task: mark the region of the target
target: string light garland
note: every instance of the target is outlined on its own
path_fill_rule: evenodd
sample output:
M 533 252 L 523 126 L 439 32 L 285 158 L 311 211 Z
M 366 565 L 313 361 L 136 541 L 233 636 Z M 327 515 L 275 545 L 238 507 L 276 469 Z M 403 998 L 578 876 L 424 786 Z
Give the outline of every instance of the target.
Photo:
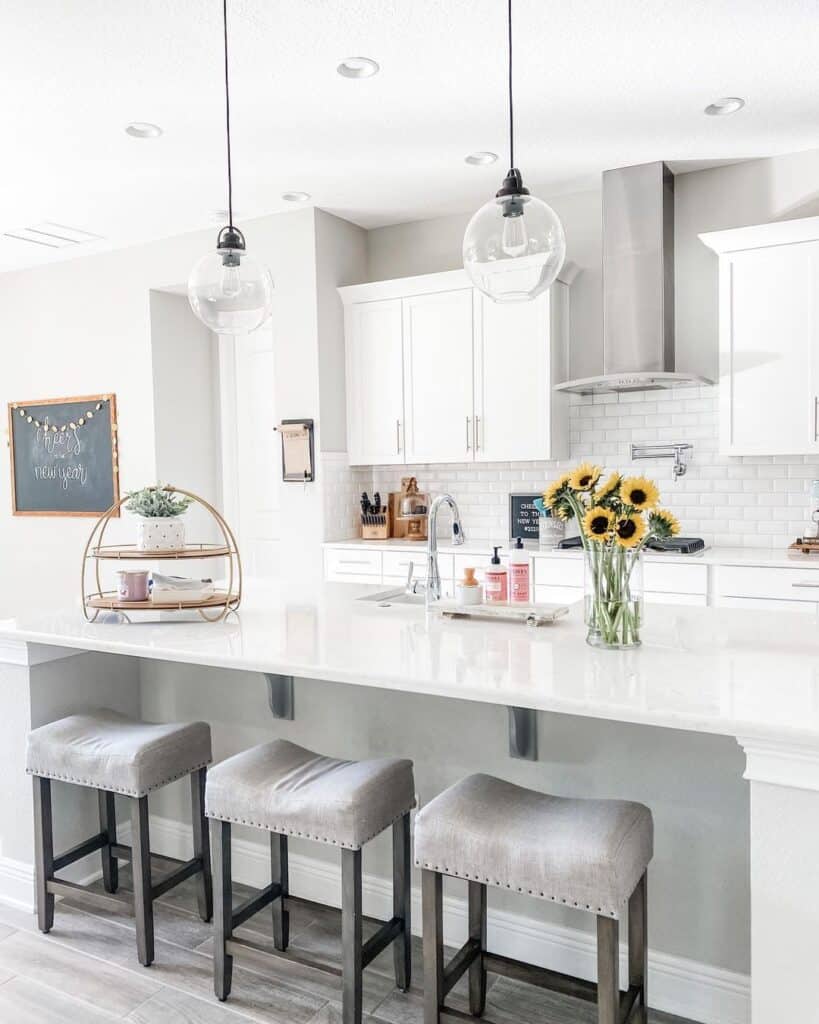
M 42 428 L 49 433 L 63 433 L 69 430 L 75 431 L 86 424 L 90 420 L 94 418 L 95 411 L 99 413 L 108 402 L 108 398 L 95 403 L 93 410 L 89 409 L 81 416 L 76 419 L 60 425 L 47 423 L 47 418 L 42 421 L 38 420 L 26 409 L 22 407 L 15 407 L 19 415 L 36 428 Z

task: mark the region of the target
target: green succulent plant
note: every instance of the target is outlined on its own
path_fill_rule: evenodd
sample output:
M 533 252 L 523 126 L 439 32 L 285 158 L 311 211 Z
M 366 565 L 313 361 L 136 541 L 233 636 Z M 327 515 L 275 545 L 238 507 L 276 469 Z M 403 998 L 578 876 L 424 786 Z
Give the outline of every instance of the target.
M 185 496 L 175 496 L 174 490 L 168 485 L 157 484 L 138 490 L 126 493 L 127 502 L 124 507 L 128 511 L 143 517 L 169 518 L 181 515 L 187 510 L 191 503 L 191 499 Z

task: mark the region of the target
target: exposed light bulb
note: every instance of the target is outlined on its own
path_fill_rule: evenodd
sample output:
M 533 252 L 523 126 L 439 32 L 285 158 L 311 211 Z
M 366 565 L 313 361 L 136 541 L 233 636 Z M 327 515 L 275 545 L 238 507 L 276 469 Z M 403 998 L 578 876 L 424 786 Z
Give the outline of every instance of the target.
M 505 213 L 501 241 L 501 249 L 509 257 L 513 258 L 523 256 L 528 252 L 529 244 L 529 238 L 522 207 L 519 212 L 511 213 Z
M 221 292 L 223 297 L 228 298 L 236 298 L 241 292 L 241 282 L 239 272 L 239 258 L 233 259 L 228 257 L 224 257 L 223 262 L 223 267 L 221 279 Z

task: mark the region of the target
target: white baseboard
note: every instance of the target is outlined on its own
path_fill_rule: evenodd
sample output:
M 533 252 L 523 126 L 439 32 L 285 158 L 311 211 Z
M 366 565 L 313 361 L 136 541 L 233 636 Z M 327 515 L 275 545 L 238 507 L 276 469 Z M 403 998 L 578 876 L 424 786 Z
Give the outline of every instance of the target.
M 652 1007 L 708 1024 L 750 1024 L 750 980 L 748 976 L 657 951 L 649 951 L 649 999 Z M 488 917 L 488 942 L 492 951 L 579 977 L 594 979 L 596 975 L 596 946 L 593 934 L 533 920 L 519 914 L 490 909 Z M 330 906 L 340 906 L 341 881 L 340 865 L 301 855 L 290 855 L 290 892 Z M 234 879 L 260 889 L 270 883 L 269 862 L 266 845 L 235 839 L 231 847 Z M 157 852 L 184 859 L 193 855 L 190 827 L 169 819 L 151 816 L 151 845 Z M 366 873 L 363 880 L 364 913 L 387 920 L 392 915 L 392 889 L 389 881 Z M 464 900 L 444 897 L 444 933 L 447 943 L 458 946 L 466 940 L 467 908 Z M 420 892 L 413 891 L 413 933 L 420 934 L 421 915 Z M 621 977 L 627 977 L 626 947 L 621 948 Z
M 32 864 L 6 857 L 0 857 L 0 903 L 25 912 L 33 913 L 35 909 L 34 882 L 34 869 Z

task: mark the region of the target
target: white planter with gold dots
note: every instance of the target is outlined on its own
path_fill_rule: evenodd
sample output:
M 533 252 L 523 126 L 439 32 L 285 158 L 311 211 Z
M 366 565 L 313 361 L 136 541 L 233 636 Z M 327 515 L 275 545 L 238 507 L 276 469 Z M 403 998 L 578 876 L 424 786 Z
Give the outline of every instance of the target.
M 136 545 L 138 551 L 172 551 L 184 549 L 185 539 L 184 523 L 179 515 L 168 517 L 138 517 L 137 522 L 137 536 Z

